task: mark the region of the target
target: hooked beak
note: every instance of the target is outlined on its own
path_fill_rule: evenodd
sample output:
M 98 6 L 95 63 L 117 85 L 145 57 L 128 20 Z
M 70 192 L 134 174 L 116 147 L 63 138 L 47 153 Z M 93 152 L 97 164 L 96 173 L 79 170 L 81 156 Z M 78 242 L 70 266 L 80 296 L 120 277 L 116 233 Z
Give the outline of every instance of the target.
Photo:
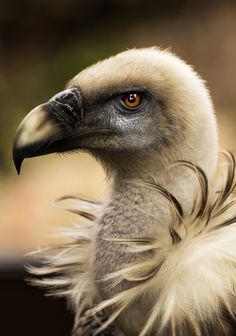
M 47 154 L 55 152 L 62 152 L 78 148 L 78 144 L 75 141 L 79 134 L 82 135 L 84 132 L 79 130 L 83 123 L 83 111 L 81 91 L 77 88 L 74 87 L 61 92 L 56 95 L 46 103 L 38 106 L 29 113 L 23 120 L 17 130 L 13 146 L 13 158 L 17 172 L 20 173 L 22 163 L 25 158 L 33 157 Z

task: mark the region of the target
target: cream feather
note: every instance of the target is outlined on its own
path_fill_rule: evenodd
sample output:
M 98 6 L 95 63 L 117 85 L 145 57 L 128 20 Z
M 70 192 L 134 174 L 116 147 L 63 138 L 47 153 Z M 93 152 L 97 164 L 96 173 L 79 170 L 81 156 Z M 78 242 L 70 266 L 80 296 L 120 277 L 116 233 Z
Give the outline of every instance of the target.
M 125 265 L 115 272 L 106 276 L 103 280 L 105 286 L 116 286 L 125 279 L 133 284 L 131 288 L 127 289 L 104 301 L 96 302 L 97 291 L 93 273 L 91 255 L 92 257 L 98 227 L 96 221 L 80 224 L 70 231 L 72 243 L 39 252 L 45 266 L 41 268 L 31 268 L 30 271 L 40 276 L 53 275 L 53 277 L 36 280 L 36 283 L 56 290 L 57 294 L 69 297 L 76 312 L 75 335 L 79 327 L 81 315 L 84 309 L 89 309 L 89 314 L 93 315 L 112 306 L 112 312 L 105 323 L 101 326 L 101 330 L 106 328 L 112 322 L 128 307 L 138 300 L 152 302 L 152 308 L 146 323 L 140 331 L 139 336 L 152 335 L 196 335 L 209 334 L 209 327 L 213 328 L 217 335 L 227 335 L 227 323 L 225 323 L 225 314 L 235 318 L 236 292 L 236 207 L 235 186 L 235 160 L 231 154 L 225 153 L 227 160 L 221 164 L 221 172 L 214 183 L 209 185 L 205 174 L 201 169 L 190 163 L 184 161 L 176 163 L 194 171 L 199 184 L 193 208 L 191 214 L 183 215 L 181 204 L 167 191 L 162 187 L 145 181 L 137 180 L 129 182 L 135 184 L 140 183 L 147 188 L 151 188 L 168 200 L 172 213 L 172 223 L 163 234 L 169 236 L 169 240 L 159 236 L 155 237 L 121 239 L 110 237 L 109 240 L 116 244 L 122 244 L 129 253 L 139 254 L 138 262 Z M 74 212 L 81 213 L 80 205 L 84 209 L 85 202 L 79 200 Z M 94 204 L 87 202 L 86 211 L 90 208 L 94 216 Z

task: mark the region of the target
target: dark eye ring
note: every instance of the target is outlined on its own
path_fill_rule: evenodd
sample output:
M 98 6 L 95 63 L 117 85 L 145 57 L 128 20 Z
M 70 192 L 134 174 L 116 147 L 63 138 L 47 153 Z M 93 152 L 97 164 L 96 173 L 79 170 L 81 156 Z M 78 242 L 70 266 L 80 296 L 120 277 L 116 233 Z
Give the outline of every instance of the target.
M 134 109 L 140 106 L 142 102 L 142 96 L 138 93 L 134 92 L 130 92 L 122 96 L 122 101 L 125 106 L 132 109 L 133 107 Z

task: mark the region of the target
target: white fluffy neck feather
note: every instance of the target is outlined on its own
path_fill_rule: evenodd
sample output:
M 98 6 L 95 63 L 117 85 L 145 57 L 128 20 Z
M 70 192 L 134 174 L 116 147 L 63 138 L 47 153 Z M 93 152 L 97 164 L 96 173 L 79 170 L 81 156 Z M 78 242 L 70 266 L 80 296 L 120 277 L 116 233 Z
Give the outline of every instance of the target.
M 217 182 L 207 188 L 206 179 L 200 171 L 196 170 L 196 175 L 200 183 L 198 189 L 197 198 L 193 212 L 181 218 L 179 208 L 173 201 L 170 194 L 156 186 L 146 185 L 168 201 L 173 215 L 171 225 L 162 232 L 162 236 L 148 236 L 135 239 L 135 236 L 123 238 L 109 237 L 110 243 L 123 246 L 128 254 L 133 254 L 140 257 L 134 262 L 128 263 L 112 273 L 105 275 L 104 284 L 107 288 L 119 288 L 119 284 L 125 279 L 133 285 L 129 288 L 119 291 L 111 298 L 97 302 L 97 287 L 93 274 L 92 256 L 98 228 L 94 222 L 83 223 L 71 231 L 72 242 L 68 245 L 62 246 L 45 252 L 41 255 L 46 258 L 46 266 L 42 269 L 32 270 L 38 274 L 55 274 L 59 272 L 63 274 L 60 278 L 48 279 L 38 282 L 54 289 L 58 287 L 58 294 L 70 297 L 77 315 L 75 331 L 75 335 L 79 335 L 80 313 L 85 308 L 90 308 L 90 314 L 94 314 L 101 310 L 108 309 L 113 312 L 109 317 L 108 322 L 103 324 L 102 328 L 118 319 L 118 325 L 122 326 L 126 334 L 143 336 L 148 335 L 228 335 L 227 323 L 225 324 L 225 313 L 234 318 L 236 299 L 235 287 L 236 271 L 236 224 L 235 175 L 235 166 L 233 157 L 228 156 L 228 174 L 220 175 Z M 92 211 L 93 215 L 97 214 L 96 205 L 88 203 L 85 209 L 85 202 L 78 201 L 77 210 Z M 150 311 L 147 316 L 139 316 L 136 309 L 130 309 L 136 301 Z M 129 330 L 133 318 L 136 322 L 137 330 L 133 331 Z M 146 210 L 140 207 L 140 214 Z M 151 251 L 151 257 L 148 257 L 147 251 Z M 190 169 L 196 169 L 190 164 Z M 140 181 L 144 186 L 146 181 Z M 149 213 L 150 219 L 154 215 Z

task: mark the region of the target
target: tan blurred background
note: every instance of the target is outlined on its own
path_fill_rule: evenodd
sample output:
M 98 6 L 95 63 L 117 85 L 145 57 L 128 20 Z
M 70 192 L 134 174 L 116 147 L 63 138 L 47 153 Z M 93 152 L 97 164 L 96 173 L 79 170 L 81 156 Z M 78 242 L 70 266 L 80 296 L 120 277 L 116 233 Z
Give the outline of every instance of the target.
M 55 226 L 67 225 L 76 218 L 54 207 L 52 202 L 57 198 L 66 194 L 79 195 L 98 200 L 102 199 L 106 189 L 106 180 L 101 167 L 91 158 L 84 154 L 75 154 L 71 156 L 58 156 L 54 155 L 24 161 L 22 175 L 17 176 L 12 163 L 11 148 L 15 130 L 22 117 L 35 106 L 47 100 L 57 92 L 61 90 L 69 79 L 83 68 L 105 57 L 127 48 L 158 45 L 164 48 L 169 47 L 198 71 L 207 82 L 214 101 L 219 123 L 221 146 L 236 152 L 236 1 L 189 1 L 99 0 L 91 1 L 67 0 L 53 1 L 45 0 L 33 1 L 27 0 L 19 1 L 10 0 L 0 3 L 0 128 L 0 258 L 20 258 L 27 252 L 52 241 L 49 236 Z

